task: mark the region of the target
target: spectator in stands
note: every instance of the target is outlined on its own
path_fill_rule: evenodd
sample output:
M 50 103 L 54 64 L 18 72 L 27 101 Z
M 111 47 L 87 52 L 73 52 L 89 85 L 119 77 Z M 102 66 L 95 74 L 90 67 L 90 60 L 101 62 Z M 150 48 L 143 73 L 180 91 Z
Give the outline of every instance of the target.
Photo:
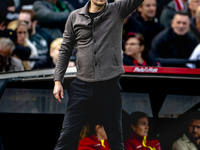
M 35 1 L 33 5 L 33 8 L 36 12 L 38 20 L 38 23 L 42 26 L 40 27 L 46 30 L 46 31 L 52 35 L 53 39 L 60 37 L 62 37 L 62 33 L 63 33 L 66 21 L 69 15 L 74 9 L 74 8 L 69 2 L 60 0 L 44 0 L 42 1 Z
M 188 14 L 184 11 L 180 11 L 175 14 L 173 19 L 171 23 L 171 28 L 166 29 L 160 33 L 152 40 L 152 44 L 151 48 L 149 52 L 149 60 L 151 61 L 151 65 L 156 66 L 160 66 L 159 60 L 160 61 L 169 61 L 171 62 L 165 66 L 167 66 L 185 67 L 185 64 L 181 64 L 180 66 L 177 63 L 171 64 L 175 57 L 175 60 L 182 58 L 188 59 L 194 49 L 197 45 L 198 43 L 194 35 L 189 33 L 188 30 L 189 30 L 190 20 Z
M 51 44 L 50 47 L 50 57 L 48 57 L 41 59 L 35 63 L 34 67 L 32 68 L 35 69 L 50 68 L 55 68 L 55 66 L 57 62 L 59 51 L 61 44 L 63 40 L 63 38 L 59 38 L 55 39 Z M 68 67 L 70 67 L 75 66 L 75 65 L 74 61 L 70 61 L 68 65 Z
M 15 45 L 10 38 L 7 38 L 3 37 L 1 38 L 0 39 L 0 72 L 17 71 L 22 71 L 24 70 L 22 62 L 20 59 L 13 56 L 12 55 L 13 50 L 15 49 Z
M 199 44 L 200 42 L 200 7 L 199 5 L 196 11 L 195 15 L 196 16 L 191 18 L 190 29 L 189 31 L 193 33 L 197 39 Z
M 143 59 L 143 52 L 145 48 L 144 38 L 142 34 L 138 33 L 130 32 L 127 34 L 127 39 L 125 43 L 125 48 L 123 56 L 123 63 L 124 65 L 137 66 L 147 66 L 147 62 Z
M 163 30 L 163 28 L 159 23 L 157 17 L 156 19 L 157 4 L 156 0 L 145 0 L 138 8 L 138 12 L 136 16 L 135 16 L 137 20 L 141 22 L 143 25 L 144 30 L 144 34 L 143 35 L 146 42 L 145 41 L 145 46 L 147 50 L 149 50 L 151 46 L 151 42 L 154 37 L 161 31 Z M 142 32 L 138 31 L 136 32 L 140 33 Z M 132 27 L 136 28 L 135 26 Z
M 5 22 L 6 27 L 9 22 L 18 18 L 18 12 L 16 12 L 16 10 L 15 5 L 13 0 L 0 0 L 0 10 L 1 10 L 0 14 L 4 15 L 6 19 Z
M 6 37 L 11 39 L 13 42 L 14 43 L 16 43 L 17 39 L 17 36 L 15 31 L 8 29 L 7 28 L 5 22 L 6 19 L 5 16 L 4 17 L 1 13 L 0 15 L 0 39 L 2 37 Z
M 123 33 L 122 37 L 123 43 L 124 44 L 126 40 L 126 36 L 129 32 L 140 33 L 143 35 L 144 35 L 145 30 L 142 23 L 134 17 L 134 14 L 133 13 L 131 14 L 125 19 L 123 27 Z M 123 44 L 123 46 L 123 51 L 125 48 Z M 135 11 L 134 13 L 136 13 Z
M 14 54 L 20 58 L 20 59 L 24 60 L 28 59 L 29 58 L 37 58 L 38 56 L 37 50 L 35 46 L 32 44 L 28 38 L 29 34 L 28 36 L 27 24 L 23 21 L 15 20 L 13 21 L 12 21 L 8 24 L 7 28 L 16 31 L 17 35 L 17 41 L 16 45 L 20 47 L 19 49 L 15 49 Z M 31 70 L 35 63 L 34 61 L 23 61 L 25 70 Z M 27 57 L 29 55 L 26 54 L 30 53 L 29 57 L 27 58 Z M 27 55 L 27 56 L 24 59 L 24 55 L 26 55 Z
M 200 4 L 200 0 L 188 0 L 188 7 L 190 15 L 190 19 L 191 17 L 195 17 L 195 15 L 197 8 Z
M 192 111 L 186 118 L 185 120 L 187 121 L 186 125 L 187 127 L 183 136 L 173 143 L 172 150 L 199 150 L 200 148 L 200 111 Z
M 191 20 L 192 17 L 195 17 L 195 13 L 197 8 L 200 4 L 200 0 L 174 0 L 170 2 L 169 2 L 167 6 L 163 9 L 160 17 L 160 21 L 161 25 L 165 27 L 166 28 L 170 27 L 172 18 L 175 13 L 176 12 L 181 10 L 185 10 L 189 12 L 188 13 Z
M 26 22 L 27 23 L 27 27 L 29 34 L 29 40 L 34 44 L 37 49 L 38 55 L 41 56 L 49 56 L 49 50 L 51 41 L 52 43 L 52 38 L 50 34 L 45 31 L 43 31 L 38 27 L 37 26 L 37 16 L 35 11 L 33 10 L 22 10 L 19 14 L 18 20 L 21 20 Z
M 148 118 L 147 114 L 143 113 L 144 112 L 136 111 L 138 112 L 133 112 L 130 117 L 131 128 L 132 128 L 131 138 L 125 141 L 124 145 L 126 150 L 150 150 L 148 149 L 155 150 L 161 150 L 160 142 L 158 140 L 154 140 L 148 141 L 148 133 L 149 129 L 148 122 Z
M 172 0 L 165 6 L 164 7 L 162 11 L 161 10 L 160 19 L 160 23 L 164 28 L 168 28 L 171 27 L 171 21 L 173 18 L 174 15 L 177 11 L 184 10 L 182 9 L 186 10 L 188 9 L 187 4 L 188 4 L 187 1 L 189 0 Z
M 33 9 L 33 3 L 37 0 L 13 0 L 15 4 L 16 11 L 19 12 L 24 9 Z

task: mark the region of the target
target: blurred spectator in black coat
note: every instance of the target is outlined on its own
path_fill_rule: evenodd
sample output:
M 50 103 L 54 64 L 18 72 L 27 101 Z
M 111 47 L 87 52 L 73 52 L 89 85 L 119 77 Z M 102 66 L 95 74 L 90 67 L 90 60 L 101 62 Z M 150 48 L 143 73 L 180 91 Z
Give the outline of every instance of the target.
M 136 19 L 141 23 L 142 23 L 144 29 L 144 33 L 143 35 L 146 42 L 145 41 L 145 46 L 147 50 L 149 50 L 151 46 L 151 42 L 154 37 L 161 31 L 163 30 L 163 28 L 160 24 L 158 19 L 156 17 L 157 8 L 157 4 L 156 0 L 145 0 L 138 8 L 138 12 L 136 16 L 135 14 Z M 135 26 L 132 27 L 136 28 Z M 138 32 L 141 33 L 143 32 Z
M 188 15 L 186 12 L 180 11 L 175 14 L 171 24 L 171 28 L 168 28 L 161 32 L 152 40 L 152 44 L 151 48 L 149 52 L 149 59 L 151 60 L 151 64 L 154 66 L 160 66 L 158 59 L 160 59 L 160 61 L 168 61 L 173 62 L 175 58 L 175 60 L 182 58 L 189 58 L 194 49 L 197 45 L 198 43 L 194 35 L 188 32 L 190 24 L 190 20 Z M 185 64 L 181 64 L 179 65 L 175 63 L 170 63 L 165 65 L 165 66 L 180 67 L 185 67 Z
M 5 16 L 6 20 L 5 19 L 5 24 L 6 26 L 9 22 L 18 18 L 18 12 L 16 12 L 16 10 L 15 5 L 13 0 L 0 0 L 0 14 Z
M 74 8 L 68 1 L 56 0 L 44 0 L 40 1 L 35 1 L 33 5 L 33 9 L 34 9 L 37 15 L 38 23 L 39 24 L 42 26 L 40 27 L 44 29 L 52 35 L 53 39 L 55 39 L 59 37 L 62 37 L 62 34 L 64 31 L 65 24 L 69 15 L 74 9 Z

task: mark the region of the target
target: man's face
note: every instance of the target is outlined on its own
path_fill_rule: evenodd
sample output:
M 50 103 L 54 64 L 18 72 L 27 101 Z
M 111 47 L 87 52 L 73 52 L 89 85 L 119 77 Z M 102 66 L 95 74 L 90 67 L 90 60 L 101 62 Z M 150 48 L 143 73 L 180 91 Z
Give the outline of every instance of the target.
M 179 35 L 184 35 L 188 32 L 190 24 L 190 21 L 188 16 L 184 15 L 176 14 L 174 18 L 173 20 L 172 18 L 171 27 L 172 27 L 174 32 Z
M 188 4 L 188 8 L 192 11 L 196 11 L 197 8 L 200 4 L 200 0 L 190 0 L 192 1 Z
M 11 48 L 8 46 L 4 48 L 1 47 L 1 44 L 0 46 L 0 66 L 1 66 L 7 63 L 9 56 L 10 58 L 11 52 Z
M 33 29 L 31 28 L 33 28 L 33 24 L 31 20 L 31 15 L 27 13 L 19 13 L 18 20 L 25 21 L 27 23 L 27 27 L 29 34 L 30 36 L 31 34 Z
M 153 19 L 156 15 L 157 6 L 156 1 L 156 0 L 146 0 L 141 4 L 142 5 L 138 7 L 138 11 L 142 14 L 140 15 L 145 19 L 150 20 L 148 19 Z
M 108 0 L 91 0 L 91 3 L 95 4 L 95 5 L 100 7 L 106 4 Z
M 194 138 L 200 138 L 200 119 L 193 119 L 189 126 L 189 131 L 190 135 Z

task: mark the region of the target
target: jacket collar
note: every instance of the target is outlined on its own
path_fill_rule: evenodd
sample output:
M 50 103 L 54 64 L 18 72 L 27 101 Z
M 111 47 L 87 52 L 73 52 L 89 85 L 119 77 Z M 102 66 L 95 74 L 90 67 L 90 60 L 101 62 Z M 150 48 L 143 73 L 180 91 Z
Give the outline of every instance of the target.
M 90 4 L 90 0 L 84 5 L 86 6 L 82 7 L 80 12 L 78 13 L 81 14 L 88 15 L 88 12 Z M 104 6 L 104 9 L 107 7 L 108 3 L 107 1 L 105 8 Z
M 132 131 L 131 136 L 134 141 L 139 141 L 141 144 L 144 139 L 144 137 L 141 137 L 137 135 L 133 132 Z M 147 137 L 148 139 L 148 135 L 145 140 L 146 140 L 146 144 L 148 142 Z
M 186 134 L 183 134 L 182 139 L 184 141 L 187 143 L 191 142 L 190 141 L 188 137 L 187 138 Z

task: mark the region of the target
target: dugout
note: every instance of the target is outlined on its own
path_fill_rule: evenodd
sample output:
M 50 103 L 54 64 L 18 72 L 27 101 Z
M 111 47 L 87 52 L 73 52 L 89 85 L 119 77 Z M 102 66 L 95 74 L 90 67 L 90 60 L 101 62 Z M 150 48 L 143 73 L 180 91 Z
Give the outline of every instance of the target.
M 126 72 L 125 74 L 121 76 L 120 81 L 123 91 L 122 97 L 123 109 L 123 121 L 124 141 L 129 137 L 129 128 L 128 123 L 131 112 L 140 110 L 148 114 L 150 127 L 149 134 L 149 138 L 160 140 L 161 144 L 163 150 L 171 149 L 171 145 L 176 139 L 182 135 L 183 131 L 182 121 L 179 117 L 192 110 L 200 110 L 200 94 L 196 85 L 199 85 L 200 81 L 200 69 L 179 68 L 137 67 L 124 67 Z M 35 149 L 39 150 L 46 149 L 53 149 L 58 138 L 60 132 L 65 110 L 67 103 L 67 99 L 60 104 L 55 99 L 52 93 L 53 87 L 53 69 L 45 69 L 47 70 L 42 70 L 8 73 L 0 73 L 0 129 L 1 145 L 0 149 L 8 150 L 12 149 L 29 150 Z M 72 67 L 67 69 L 65 76 L 64 81 L 65 99 L 67 96 L 68 84 L 75 78 L 76 73 L 76 69 Z

